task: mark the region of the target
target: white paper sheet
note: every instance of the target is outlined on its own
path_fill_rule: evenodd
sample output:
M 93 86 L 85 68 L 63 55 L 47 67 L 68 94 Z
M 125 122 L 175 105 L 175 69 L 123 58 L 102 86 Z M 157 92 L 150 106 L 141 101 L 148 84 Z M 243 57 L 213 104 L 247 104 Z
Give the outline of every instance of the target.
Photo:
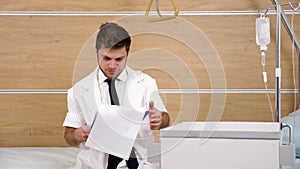
M 138 132 L 142 123 L 143 123 L 143 119 L 145 115 L 146 109 L 141 109 L 137 110 L 129 107 L 120 106 L 104 105 L 99 106 L 99 111 L 92 128 L 91 132 L 85 145 L 91 148 L 111 154 L 117 156 L 121 158 L 128 159 L 130 155 L 131 150 L 133 146 Z

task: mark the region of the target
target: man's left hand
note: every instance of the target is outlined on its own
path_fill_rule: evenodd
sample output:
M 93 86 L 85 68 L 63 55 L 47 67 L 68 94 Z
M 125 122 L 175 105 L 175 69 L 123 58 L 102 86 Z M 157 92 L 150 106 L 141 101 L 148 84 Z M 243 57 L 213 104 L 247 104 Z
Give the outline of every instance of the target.
M 156 130 L 160 129 L 161 125 L 162 117 L 162 115 L 160 111 L 154 107 L 154 103 L 155 102 L 151 101 L 149 103 L 149 113 L 150 127 L 152 130 Z

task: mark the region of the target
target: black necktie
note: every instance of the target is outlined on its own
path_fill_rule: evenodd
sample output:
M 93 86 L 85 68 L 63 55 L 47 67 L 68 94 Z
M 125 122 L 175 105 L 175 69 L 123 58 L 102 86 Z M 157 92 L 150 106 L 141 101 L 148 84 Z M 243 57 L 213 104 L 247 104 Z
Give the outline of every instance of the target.
M 111 105 L 119 105 L 119 102 L 115 86 L 115 80 L 107 79 L 106 82 L 108 83 Z M 138 161 L 137 160 L 133 148 L 130 155 L 130 158 L 127 160 L 126 161 L 127 167 L 130 169 L 137 169 L 138 165 Z M 116 169 L 118 165 L 122 160 L 121 158 L 114 156 L 109 154 L 108 163 L 107 169 Z
M 118 95 L 117 94 L 115 86 L 115 81 L 116 80 L 106 79 L 107 84 L 108 82 L 109 89 L 109 93 L 110 97 L 111 105 L 119 105 Z

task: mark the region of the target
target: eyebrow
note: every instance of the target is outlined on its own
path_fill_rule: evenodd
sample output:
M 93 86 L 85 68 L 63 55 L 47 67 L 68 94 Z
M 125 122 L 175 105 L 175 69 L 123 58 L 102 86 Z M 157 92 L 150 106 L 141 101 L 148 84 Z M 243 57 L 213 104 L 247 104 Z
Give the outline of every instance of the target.
M 125 58 L 127 56 L 118 56 L 120 57 L 116 57 L 115 60 L 119 60 Z M 103 55 L 103 58 L 106 59 L 112 59 L 112 58 L 106 55 Z

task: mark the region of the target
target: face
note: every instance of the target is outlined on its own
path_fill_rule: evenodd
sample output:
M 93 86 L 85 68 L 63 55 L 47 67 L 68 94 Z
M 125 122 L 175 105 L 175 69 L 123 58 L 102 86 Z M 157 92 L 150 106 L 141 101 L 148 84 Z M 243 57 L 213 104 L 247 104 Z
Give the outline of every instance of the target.
M 127 55 L 126 48 L 124 47 L 119 49 L 101 48 L 101 49 L 97 51 L 98 63 L 98 64 L 100 68 L 109 79 L 115 79 L 122 71 L 125 67 L 126 65 Z

